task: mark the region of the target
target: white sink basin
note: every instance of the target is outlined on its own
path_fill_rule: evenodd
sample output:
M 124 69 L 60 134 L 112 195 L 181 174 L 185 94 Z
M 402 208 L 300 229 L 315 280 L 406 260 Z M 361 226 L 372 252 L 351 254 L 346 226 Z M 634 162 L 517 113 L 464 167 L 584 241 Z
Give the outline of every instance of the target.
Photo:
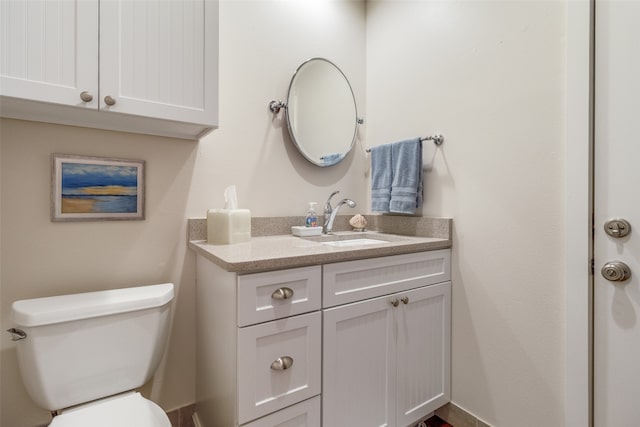
M 322 244 L 330 246 L 339 247 L 348 247 L 357 246 L 372 245 L 376 244 L 389 243 L 384 240 L 373 239 L 367 238 L 360 238 L 358 239 L 338 240 L 332 241 L 322 242 Z

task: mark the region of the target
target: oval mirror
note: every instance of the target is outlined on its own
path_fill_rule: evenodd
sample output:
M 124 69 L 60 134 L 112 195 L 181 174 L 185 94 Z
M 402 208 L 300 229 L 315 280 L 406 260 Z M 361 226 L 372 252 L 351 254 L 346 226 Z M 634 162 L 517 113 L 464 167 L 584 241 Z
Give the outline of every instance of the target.
M 341 161 L 352 149 L 356 137 L 357 125 L 357 113 L 355 99 L 352 89 L 346 77 L 336 65 L 324 58 L 312 58 L 300 65 L 293 76 L 288 90 L 286 110 L 288 128 L 293 142 L 304 157 L 313 164 L 320 166 L 331 166 Z

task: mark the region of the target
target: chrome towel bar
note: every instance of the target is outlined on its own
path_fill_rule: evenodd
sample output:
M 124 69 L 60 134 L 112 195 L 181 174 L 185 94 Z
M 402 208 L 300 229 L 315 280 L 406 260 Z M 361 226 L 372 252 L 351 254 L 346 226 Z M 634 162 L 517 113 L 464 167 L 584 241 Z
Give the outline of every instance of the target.
M 435 134 L 432 136 L 421 137 L 420 140 L 422 142 L 429 140 L 432 140 L 436 146 L 439 146 L 443 144 L 444 140 L 444 136 L 441 134 Z M 371 148 L 367 148 L 365 152 L 370 153 L 371 152 Z

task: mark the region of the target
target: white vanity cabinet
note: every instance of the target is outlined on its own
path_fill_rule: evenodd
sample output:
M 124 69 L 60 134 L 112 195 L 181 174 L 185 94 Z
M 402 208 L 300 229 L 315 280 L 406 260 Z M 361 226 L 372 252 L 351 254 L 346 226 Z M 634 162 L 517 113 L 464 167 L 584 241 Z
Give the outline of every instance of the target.
M 321 266 L 315 266 L 244 275 L 228 272 L 199 255 L 197 261 L 197 392 L 196 414 L 201 427 L 248 427 L 279 426 L 320 427 L 321 357 Z
M 422 252 L 248 274 L 228 272 L 200 254 L 197 258 L 197 390 L 196 415 L 201 427 L 291 427 L 386 426 L 408 427 L 450 400 L 450 308 L 451 302 L 450 249 Z
M 347 425 L 351 427 L 388 426 L 406 427 L 415 423 L 450 400 L 450 309 L 451 303 L 450 250 L 428 252 L 324 265 L 323 334 L 323 426 Z
M 22 1 L 3 1 L 0 6 L 0 26 L 3 30 L 0 46 L 0 114 L 5 117 L 195 139 L 217 125 L 218 107 L 217 95 L 218 89 L 218 0 L 152 0 L 146 1 L 124 0 L 26 0 Z

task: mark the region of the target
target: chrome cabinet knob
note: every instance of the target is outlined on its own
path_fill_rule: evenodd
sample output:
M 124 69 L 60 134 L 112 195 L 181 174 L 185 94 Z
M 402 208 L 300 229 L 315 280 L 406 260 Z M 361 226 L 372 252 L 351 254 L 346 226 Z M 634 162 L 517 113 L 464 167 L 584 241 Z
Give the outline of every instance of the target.
M 81 92 L 80 97 L 83 102 L 90 102 L 93 100 L 93 96 L 90 92 L 86 91 L 82 91 L 84 92 Z
M 294 291 L 291 289 L 287 287 L 282 287 L 277 289 L 271 294 L 271 298 L 275 300 L 284 300 L 289 299 L 294 295 Z
M 271 365 L 271 369 L 274 370 L 279 371 L 286 370 L 292 367 L 293 363 L 293 359 L 289 356 L 281 356 L 283 357 L 279 357 L 274 361 L 273 361 Z
M 606 279 L 613 282 L 620 281 L 624 281 L 628 280 L 631 276 L 631 271 L 628 265 L 620 261 L 609 261 L 602 267 L 601 272 L 602 276 Z
M 406 305 L 407 303 L 408 305 L 409 299 L 409 298 L 405 296 L 406 297 L 402 297 L 401 299 L 402 303 Z
M 399 300 L 395 298 L 393 298 L 389 301 L 390 303 L 393 307 L 398 307 L 399 303 Z
M 112 97 L 110 96 L 106 96 L 104 99 L 105 104 L 109 105 L 107 106 L 112 106 L 116 104 L 116 100 Z

